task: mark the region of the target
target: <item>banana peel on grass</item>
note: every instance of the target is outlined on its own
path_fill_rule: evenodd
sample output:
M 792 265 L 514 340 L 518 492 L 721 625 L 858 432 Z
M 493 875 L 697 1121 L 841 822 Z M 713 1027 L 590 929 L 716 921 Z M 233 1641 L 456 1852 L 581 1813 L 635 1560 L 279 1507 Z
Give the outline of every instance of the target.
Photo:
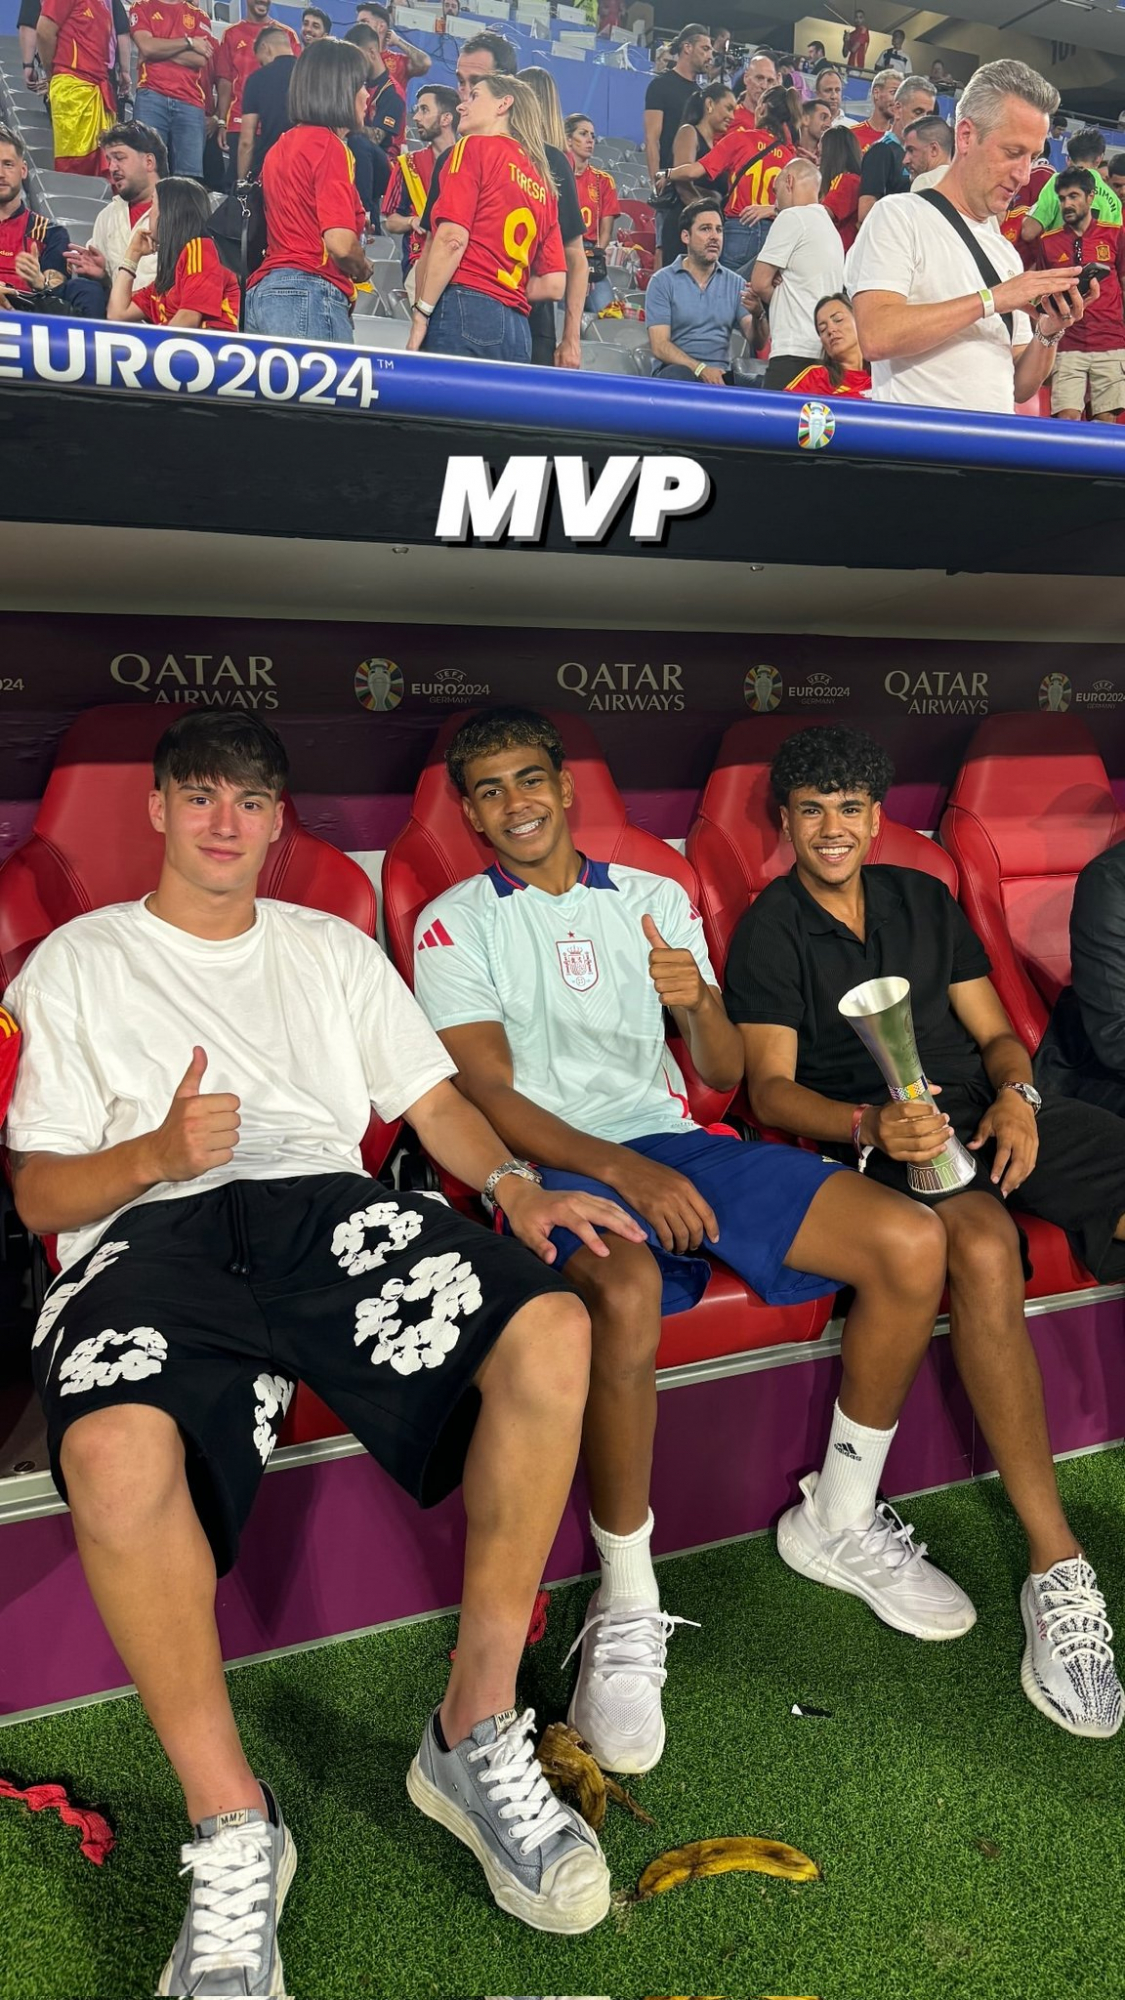
M 584 1819 L 596 1833 L 603 1826 L 609 1799 L 624 1807 L 645 1824 L 653 1825 L 652 1819 L 616 1781 L 603 1772 L 574 1727 L 557 1723 L 547 1726 L 535 1753 L 555 1794 L 569 1796 Z
M 695 1842 L 660 1855 L 643 1871 L 636 1893 L 636 1901 L 643 1902 L 686 1883 L 732 1872 L 762 1873 L 795 1883 L 817 1882 L 822 1878 L 817 1864 L 800 1851 L 783 1843 L 750 1837 L 729 1837 Z

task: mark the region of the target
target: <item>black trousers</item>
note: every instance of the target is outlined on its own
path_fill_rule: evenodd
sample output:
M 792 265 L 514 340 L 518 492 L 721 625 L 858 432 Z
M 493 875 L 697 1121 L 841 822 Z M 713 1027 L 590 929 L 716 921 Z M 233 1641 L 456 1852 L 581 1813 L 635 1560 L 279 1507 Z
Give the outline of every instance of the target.
M 792 381 L 807 368 L 819 364 L 820 356 L 805 356 L 775 355 L 771 353 L 762 386 L 766 390 L 785 390 Z
M 1039 1153 L 1032 1173 L 1006 1204 L 1017 1218 L 1021 1210 L 1063 1227 L 1071 1241 L 1075 1254 L 1101 1283 L 1125 1281 L 1125 1242 L 1114 1241 L 1114 1232 L 1125 1211 L 1125 1120 L 1102 1107 L 1054 1095 L 1045 1095 L 1038 1121 Z M 963 1144 L 972 1138 L 994 1095 L 988 1083 L 945 1085 L 938 1102 Z M 907 1166 L 874 1149 L 867 1160 L 868 1176 L 908 1194 Z M 989 1178 L 995 1151 L 991 1140 L 976 1154 L 977 1180 L 962 1192 L 984 1191 L 1001 1200 L 998 1187 Z

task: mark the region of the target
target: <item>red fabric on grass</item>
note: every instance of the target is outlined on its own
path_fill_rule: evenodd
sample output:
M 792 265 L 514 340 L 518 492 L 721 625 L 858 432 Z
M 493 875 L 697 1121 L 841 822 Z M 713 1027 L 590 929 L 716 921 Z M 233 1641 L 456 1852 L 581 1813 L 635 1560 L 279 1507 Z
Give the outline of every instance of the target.
M 81 1853 L 95 1865 L 101 1866 L 115 1845 L 115 1837 L 106 1819 L 94 1810 L 76 1807 L 71 1803 L 63 1786 L 51 1783 L 40 1784 L 21 1789 L 0 1776 L 0 1797 L 22 1801 L 33 1812 L 56 1808 L 64 1824 L 82 1829 Z

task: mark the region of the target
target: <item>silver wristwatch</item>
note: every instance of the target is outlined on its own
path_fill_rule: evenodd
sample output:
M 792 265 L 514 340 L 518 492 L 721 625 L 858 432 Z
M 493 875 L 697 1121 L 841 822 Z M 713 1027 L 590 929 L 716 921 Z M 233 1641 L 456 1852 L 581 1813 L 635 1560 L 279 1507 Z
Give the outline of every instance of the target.
M 481 1191 L 484 1201 L 495 1202 L 495 1188 L 504 1177 L 511 1175 L 542 1186 L 542 1178 L 539 1172 L 527 1161 L 508 1159 L 495 1169 L 488 1177 Z
M 1009 1081 L 1001 1085 L 1001 1089 L 1010 1090 L 1018 1094 L 1032 1110 L 1037 1117 L 1042 1107 L 1042 1099 L 1040 1093 L 1030 1084 L 1020 1081 Z

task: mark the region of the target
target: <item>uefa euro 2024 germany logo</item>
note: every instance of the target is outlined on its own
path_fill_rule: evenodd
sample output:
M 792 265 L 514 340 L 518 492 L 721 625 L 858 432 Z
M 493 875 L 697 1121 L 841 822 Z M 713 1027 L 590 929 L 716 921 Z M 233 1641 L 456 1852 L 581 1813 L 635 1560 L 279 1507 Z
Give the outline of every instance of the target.
M 403 699 L 404 685 L 402 672 L 398 665 L 388 659 L 374 658 L 361 662 L 355 671 L 354 688 L 357 701 L 367 710 L 373 712 L 388 712 L 396 708 Z

